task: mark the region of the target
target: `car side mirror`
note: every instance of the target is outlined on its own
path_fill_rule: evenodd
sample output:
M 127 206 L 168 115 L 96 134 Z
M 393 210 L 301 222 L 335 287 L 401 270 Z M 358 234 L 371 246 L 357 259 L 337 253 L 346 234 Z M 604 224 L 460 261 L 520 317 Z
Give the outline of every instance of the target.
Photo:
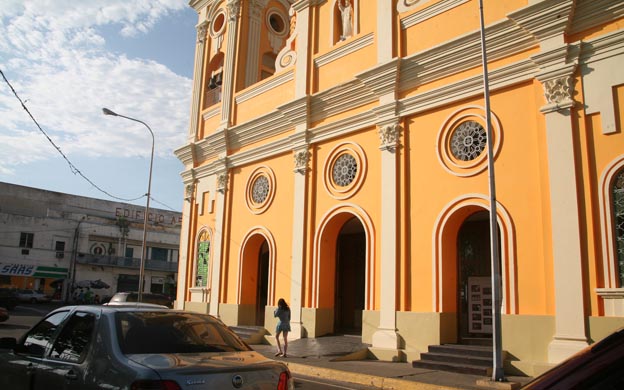
M 0 338 L 0 349 L 13 349 L 17 346 L 17 342 L 16 338 L 8 337 L 2 337 L 4 338 Z

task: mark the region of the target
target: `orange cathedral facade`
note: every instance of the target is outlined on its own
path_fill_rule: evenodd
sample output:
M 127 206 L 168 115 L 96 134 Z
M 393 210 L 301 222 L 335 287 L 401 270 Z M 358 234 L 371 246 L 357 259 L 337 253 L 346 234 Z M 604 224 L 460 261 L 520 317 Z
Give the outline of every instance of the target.
M 190 126 L 186 143 L 175 152 L 184 165 L 185 194 L 176 308 L 211 313 L 230 325 L 258 325 L 274 332 L 273 310 L 281 297 L 292 306 L 291 338 L 314 337 L 344 332 L 359 334 L 375 356 L 384 360 L 415 360 L 431 345 L 492 338 L 493 317 L 488 146 L 493 150 L 496 191 L 496 223 L 498 234 L 502 349 L 508 352 L 505 369 L 535 375 L 624 325 L 624 2 L 616 0 L 484 0 L 484 11 L 491 113 L 491 139 L 487 135 L 478 0 L 192 0 L 190 4 L 198 13 L 197 36 Z

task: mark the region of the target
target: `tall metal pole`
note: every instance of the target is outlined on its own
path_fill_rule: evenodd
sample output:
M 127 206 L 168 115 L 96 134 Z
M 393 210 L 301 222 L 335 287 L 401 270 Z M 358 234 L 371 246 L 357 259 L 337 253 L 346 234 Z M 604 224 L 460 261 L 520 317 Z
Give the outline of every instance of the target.
M 493 360 L 492 381 L 505 381 L 502 357 L 501 314 L 501 287 L 499 257 L 500 257 L 497 219 L 496 193 L 493 148 L 494 143 L 491 126 L 491 116 L 487 59 L 485 34 L 483 4 L 483 0 L 479 0 L 481 44 L 484 87 L 484 94 L 486 117 L 487 145 L 488 149 L 488 161 L 490 204 L 490 237 L 491 259 L 491 278 L 493 301 L 492 315 L 493 315 Z
M 147 128 L 150 133 L 152 138 L 151 155 L 149 171 L 148 186 L 146 196 L 147 198 L 146 203 L 146 207 L 144 215 L 144 220 L 142 244 L 142 250 L 140 262 L 138 295 L 137 301 L 142 303 L 142 299 L 144 284 L 143 282 L 144 278 L 146 255 L 147 248 L 146 245 L 147 229 L 151 192 L 152 170 L 153 166 L 154 150 L 154 135 L 150 127 L 143 121 L 116 113 L 106 108 L 101 109 L 105 115 L 117 116 L 143 124 Z

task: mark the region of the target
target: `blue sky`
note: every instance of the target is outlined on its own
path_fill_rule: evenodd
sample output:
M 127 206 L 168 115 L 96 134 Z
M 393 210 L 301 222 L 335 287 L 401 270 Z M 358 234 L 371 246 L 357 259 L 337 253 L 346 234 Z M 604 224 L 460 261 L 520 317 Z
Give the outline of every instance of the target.
M 102 115 L 102 107 L 146 122 L 155 134 L 155 154 L 152 184 L 153 207 L 180 211 L 183 203 L 183 186 L 180 176 L 183 167 L 172 151 L 185 144 L 189 121 L 197 16 L 186 0 L 53 0 L 3 0 L 0 18 L 0 68 L 39 125 L 74 166 L 96 185 L 114 197 L 109 197 L 73 171 L 65 159 L 37 127 L 4 80 L 0 80 L 0 181 L 60 192 L 109 200 L 138 199 L 129 203 L 145 205 L 151 145 L 151 136 L 143 125 L 122 118 Z

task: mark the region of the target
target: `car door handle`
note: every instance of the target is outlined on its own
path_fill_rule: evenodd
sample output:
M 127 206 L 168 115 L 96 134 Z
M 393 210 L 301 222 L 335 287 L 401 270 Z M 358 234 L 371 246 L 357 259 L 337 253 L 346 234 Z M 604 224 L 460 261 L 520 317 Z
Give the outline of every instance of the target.
M 72 370 L 70 370 L 65 374 L 65 378 L 70 380 L 74 380 L 78 379 L 78 375 Z

